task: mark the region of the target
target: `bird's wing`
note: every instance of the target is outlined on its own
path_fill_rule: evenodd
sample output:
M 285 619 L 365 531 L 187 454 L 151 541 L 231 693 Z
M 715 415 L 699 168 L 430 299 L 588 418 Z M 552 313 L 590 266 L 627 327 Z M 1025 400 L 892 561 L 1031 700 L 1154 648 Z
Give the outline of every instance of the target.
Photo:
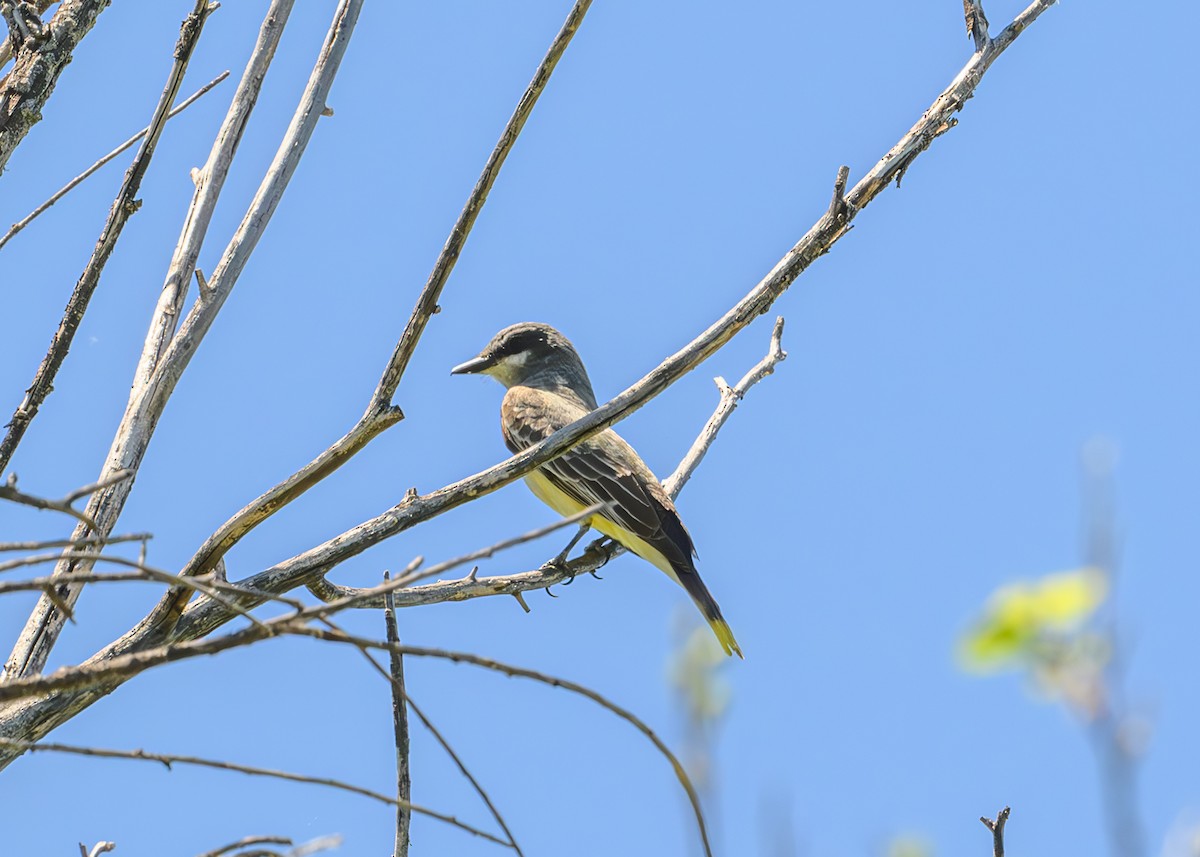
M 692 568 L 693 543 L 672 503 L 651 472 L 633 449 L 613 431 L 608 430 L 578 445 L 540 469 L 559 489 L 584 506 L 605 503 L 613 504 L 602 515 L 652 545 L 675 567 L 681 570 Z M 505 397 L 502 425 L 507 446 L 515 452 L 525 449 L 586 414 L 582 409 L 547 391 L 522 388 L 518 394 Z

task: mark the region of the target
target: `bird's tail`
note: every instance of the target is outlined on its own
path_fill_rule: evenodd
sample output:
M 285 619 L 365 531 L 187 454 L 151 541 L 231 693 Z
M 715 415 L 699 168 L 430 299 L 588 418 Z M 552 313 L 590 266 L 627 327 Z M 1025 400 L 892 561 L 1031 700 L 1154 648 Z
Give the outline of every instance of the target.
M 745 658 L 728 623 L 724 619 L 717 603 L 694 571 L 688 575 L 680 575 L 680 581 L 702 613 L 726 654 L 731 656 L 736 653 L 739 658 Z

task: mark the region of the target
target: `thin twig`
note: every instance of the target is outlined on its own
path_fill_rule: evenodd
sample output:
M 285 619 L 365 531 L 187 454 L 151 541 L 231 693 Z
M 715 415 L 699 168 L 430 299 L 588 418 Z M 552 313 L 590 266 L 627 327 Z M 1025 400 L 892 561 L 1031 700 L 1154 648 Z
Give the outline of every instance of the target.
M 133 475 L 132 471 L 121 470 L 113 474 L 106 479 L 84 486 L 71 492 L 60 500 L 51 500 L 22 492 L 17 489 L 15 474 L 10 474 L 6 484 L 0 486 L 0 498 L 5 500 L 43 510 L 57 511 L 75 518 L 92 530 L 97 529 L 97 525 L 87 513 L 78 511 L 72 506 L 73 502 L 81 498 L 109 488 L 128 479 Z
M 407 808 L 411 795 L 411 780 L 409 764 L 409 733 L 402 653 L 398 651 L 399 640 L 393 600 L 390 592 L 385 595 L 384 617 L 387 640 L 392 647 L 389 651 L 390 661 L 390 681 L 392 693 L 392 707 L 396 753 L 397 779 L 397 806 L 394 857 L 407 857 L 410 840 L 411 811 Z M 384 578 L 385 584 L 390 578 L 385 571 Z
M 204 853 L 197 857 L 219 857 L 233 851 L 255 845 L 275 844 L 288 846 L 292 845 L 292 840 L 286 837 L 268 836 L 248 836 L 238 841 Z
M 720 400 L 716 409 L 703 428 L 695 441 L 674 472 L 663 481 L 664 488 L 672 499 L 676 498 L 701 462 L 723 426 L 751 387 L 773 373 L 776 366 L 786 358 L 787 354 L 782 347 L 782 337 L 784 326 L 784 317 L 778 316 L 774 326 L 767 355 L 746 373 L 732 389 L 720 378 L 715 379 L 720 393 Z
M 505 820 L 482 785 L 474 776 L 448 741 L 414 701 L 405 688 L 403 694 L 409 706 L 445 751 L 477 793 L 509 840 L 509 844 L 519 857 L 523 857 L 523 853 Z M 366 646 L 355 647 L 377 673 L 390 682 L 395 690 L 395 681 L 392 675 L 379 664 Z M 347 635 L 343 629 L 327 618 L 319 620 L 334 632 Z M 398 645 L 398 641 L 389 640 L 389 645 Z M 399 657 L 399 653 L 392 651 L 392 657 Z
M 187 755 L 152 753 L 140 749 L 132 751 L 43 742 L 36 743 L 0 738 L 0 743 L 27 752 L 47 751 L 81 756 L 158 762 L 170 769 L 175 765 L 195 766 L 230 771 L 255 776 L 319 785 L 363 796 L 391 806 L 398 805 L 396 798 L 359 786 L 332 778 L 303 775 L 291 772 Z M 410 802 L 409 809 L 436 819 L 477 836 L 502 845 L 508 844 L 495 836 L 461 821 L 452 816 Z
M 130 148 L 149 133 L 150 128 L 146 127 L 95 162 L 83 172 L 71 180 L 25 217 L 12 225 L 8 232 L 0 237 L 0 248 L 2 248 L 16 235 L 68 193 L 108 163 Z M 173 109 L 167 116 L 168 120 L 176 116 L 228 77 L 230 72 L 226 71 L 219 75 Z
M 0 443 L 0 473 L 5 469 L 41 404 L 51 391 L 54 379 L 66 357 L 104 268 L 129 217 L 140 205 L 136 196 L 156 148 L 191 57 L 211 8 L 206 0 L 197 0 L 193 12 L 183 21 L 171 71 L 150 122 L 150 131 L 143 140 L 128 169 L 95 248 L 68 302 L 64 315 L 33 381 L 12 419 L 8 432 Z M 79 587 L 67 587 L 61 598 L 67 609 L 48 596 L 39 599 L 5 663 L 4 678 L 41 671 L 79 593 Z M 86 513 L 89 527 L 103 537 L 110 531 L 115 520 L 106 524 L 95 514 L 102 492 L 93 494 Z M 129 468 L 115 467 L 102 473 L 101 484 Z M 64 2 L 54 20 L 60 16 L 68 4 Z M 73 537 L 87 535 L 77 527 Z M 65 567 L 59 567 L 63 574 L 70 570 Z
M 429 319 L 438 312 L 438 300 L 493 185 L 503 165 L 556 66 L 581 24 L 591 4 L 591 0 L 577 0 L 541 62 L 503 131 L 440 253 L 372 398 L 376 407 L 391 401 Z
M 440 574 L 476 560 L 490 557 L 501 551 L 539 538 L 590 517 L 605 508 L 607 504 L 601 502 L 580 512 L 518 536 L 503 540 L 492 545 L 437 564 L 419 572 L 414 569 L 381 586 L 366 588 L 345 587 L 329 583 L 322 577 L 319 583 L 308 585 L 311 592 L 336 610 L 349 607 L 359 609 L 379 609 L 386 606 L 382 596 L 410 586 L 414 583 Z
M 980 817 L 980 821 L 993 833 L 993 851 L 994 857 L 1004 857 L 1004 828 L 1011 812 L 1010 808 L 1006 806 L 997 814 L 995 821 L 986 817 Z
M 706 856 L 713 857 L 702 808 L 691 780 L 680 761 L 650 727 L 633 713 L 592 689 L 569 680 L 472 654 L 423 647 L 403 646 L 350 635 L 342 631 L 330 631 L 309 627 L 293 627 L 288 632 L 330 641 L 346 643 L 361 648 L 372 648 L 424 657 L 430 657 L 468 664 L 503 673 L 508 676 L 526 678 L 554 687 L 564 689 L 585 697 L 626 721 L 644 735 L 669 762 L 692 807 Z
M 102 540 L 96 537 L 85 537 L 81 539 L 58 539 L 38 541 L 12 542 L 0 542 L 0 552 L 27 551 L 33 551 L 66 547 L 79 549 L 96 546 L 110 546 L 123 543 L 134 542 L 145 542 L 153 538 L 152 533 L 143 533 L 123 534 L 109 537 Z

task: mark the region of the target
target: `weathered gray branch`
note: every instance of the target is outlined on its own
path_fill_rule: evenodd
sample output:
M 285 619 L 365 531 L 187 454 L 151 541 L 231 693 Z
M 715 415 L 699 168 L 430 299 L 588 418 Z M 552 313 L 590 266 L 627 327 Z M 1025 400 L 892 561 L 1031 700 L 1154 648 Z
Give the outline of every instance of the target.
M 208 14 L 207 0 L 196 0 L 196 8 L 183 22 L 173 64 L 164 89 L 150 121 L 149 130 L 130 165 L 108 215 L 96 246 L 70 298 L 59 326 L 30 386 L 8 425 L 8 430 L 0 444 L 0 474 L 6 469 L 19 443 L 42 403 L 52 390 L 54 380 L 67 354 L 106 264 L 112 253 L 128 219 L 141 206 L 136 197 L 153 155 Z M 0 120 L 0 141 L 4 132 Z
M 342 0 L 300 103 L 273 162 L 243 220 L 217 266 L 210 292 L 198 301 L 200 321 L 176 336 L 148 379 L 135 374 L 131 398 L 101 473 L 102 477 L 118 470 L 137 470 L 172 391 L 268 223 L 314 129 L 357 18 L 363 0 Z M 274 4 L 239 88 L 231 110 L 213 151 L 223 175 L 241 132 L 241 123 L 255 100 L 261 80 L 262 56 L 272 55 L 279 30 L 270 14 L 278 10 Z M 6 676 L 31 674 L 41 669 L 65 622 L 63 612 L 49 599 L 40 599 L 32 613 L 6 667 Z M 131 485 L 125 484 L 93 497 L 86 512 L 98 524 L 101 536 L 112 531 L 128 496 Z M 198 193 L 184 230 L 188 236 L 192 213 L 212 198 Z M 73 605 L 79 594 L 78 586 L 65 588 L 68 605 Z M 65 562 L 56 571 L 66 575 L 77 568 Z M 151 327 L 153 336 L 163 307 L 161 300 Z M 190 239 L 182 238 L 180 243 L 191 248 Z M 145 350 L 139 371 L 147 364 Z M 75 537 L 86 535 L 77 529 Z
M 1006 805 L 997 815 L 996 819 L 990 819 L 986 817 L 980 817 L 980 821 L 992 832 L 993 838 L 993 853 L 994 857 L 1004 857 L 1005 850 L 1004 845 L 1004 828 L 1011 811 Z

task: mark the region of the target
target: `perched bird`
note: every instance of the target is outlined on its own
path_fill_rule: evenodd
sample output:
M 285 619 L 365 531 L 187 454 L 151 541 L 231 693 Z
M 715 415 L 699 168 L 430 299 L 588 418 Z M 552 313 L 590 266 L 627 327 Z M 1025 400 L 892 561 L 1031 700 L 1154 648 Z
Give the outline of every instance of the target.
M 710 625 L 726 653 L 743 655 L 717 604 L 701 580 L 693 561 L 696 549 L 669 496 L 633 448 L 609 428 L 527 475 L 525 480 L 535 495 L 558 513 L 569 516 L 602 502 L 610 506 L 587 519 L 588 524 L 662 570 L 687 591 Z M 508 327 L 498 333 L 477 357 L 453 368 L 451 374 L 487 374 L 508 388 L 501 405 L 501 427 L 506 445 L 514 454 L 540 441 L 597 408 L 597 402 L 582 361 L 569 340 L 549 325 L 525 322 Z

